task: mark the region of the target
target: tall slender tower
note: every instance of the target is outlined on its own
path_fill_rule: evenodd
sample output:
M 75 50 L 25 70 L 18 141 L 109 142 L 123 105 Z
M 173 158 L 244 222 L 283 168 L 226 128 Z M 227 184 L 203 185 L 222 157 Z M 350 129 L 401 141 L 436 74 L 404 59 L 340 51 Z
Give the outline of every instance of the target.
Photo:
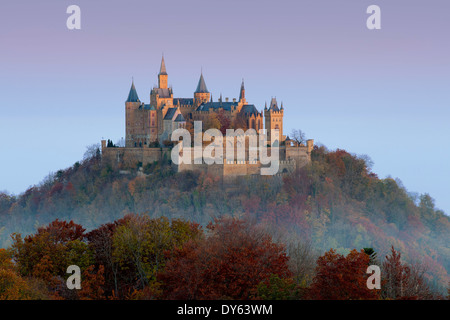
M 158 75 L 158 84 L 159 88 L 163 89 L 167 89 L 168 87 L 168 75 L 166 69 L 164 58 L 164 56 L 162 56 L 161 66 L 160 67 L 160 71 Z
M 272 98 L 270 103 L 270 107 L 265 106 L 264 112 L 265 122 L 265 128 L 267 132 L 268 143 L 272 144 L 271 130 L 275 129 L 279 130 L 279 135 L 278 146 L 280 142 L 285 140 L 285 137 L 283 135 L 283 121 L 284 109 L 282 105 L 279 110 L 276 98 Z
M 125 119 L 126 123 L 126 147 L 134 147 L 136 142 L 136 137 L 139 125 L 140 125 L 140 119 L 137 119 L 137 111 L 141 103 L 138 96 L 134 83 L 132 80 L 132 84 L 129 93 L 128 97 L 125 103 L 126 115 Z

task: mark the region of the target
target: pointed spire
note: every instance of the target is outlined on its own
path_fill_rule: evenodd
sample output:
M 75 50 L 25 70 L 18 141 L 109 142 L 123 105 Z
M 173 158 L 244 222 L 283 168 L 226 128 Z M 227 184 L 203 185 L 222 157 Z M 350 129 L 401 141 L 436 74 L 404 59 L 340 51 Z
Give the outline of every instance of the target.
M 245 94 L 244 79 L 242 79 L 241 87 L 240 92 L 239 101 L 243 101 L 241 100 L 245 99 Z
M 159 74 L 162 75 L 167 75 L 165 63 L 164 58 L 164 54 L 162 57 L 160 70 Z
M 276 98 L 272 97 L 270 104 L 270 108 L 268 109 L 275 111 L 279 111 L 279 110 Z
M 265 101 L 265 108 L 263 109 L 267 110 L 267 101 Z
M 196 93 L 209 93 L 209 91 L 207 89 L 205 81 L 203 77 L 203 76 L 202 72 L 195 92 Z
M 140 102 L 134 83 L 134 79 L 132 79 L 132 83 L 127 100 L 125 101 L 128 102 Z

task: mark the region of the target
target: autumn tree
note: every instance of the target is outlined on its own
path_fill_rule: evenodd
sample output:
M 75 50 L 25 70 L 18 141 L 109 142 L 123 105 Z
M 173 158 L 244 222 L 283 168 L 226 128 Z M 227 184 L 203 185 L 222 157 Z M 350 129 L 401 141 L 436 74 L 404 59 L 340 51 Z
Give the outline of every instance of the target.
M 241 130 L 245 131 L 248 129 L 248 125 L 247 120 L 244 113 L 242 112 L 237 113 L 237 114 L 232 122 L 231 127 L 232 128 L 236 130 L 239 129 L 243 129 Z
M 377 299 L 378 295 L 377 290 L 371 290 L 367 288 L 367 277 L 366 270 L 369 265 L 370 257 L 362 250 L 359 252 L 354 249 L 346 256 L 336 253 L 335 249 L 331 249 L 318 259 L 317 263 L 316 274 L 314 278 L 310 289 L 309 296 L 311 299 L 324 300 L 344 300 Z
M 382 275 L 383 279 L 382 296 L 387 299 L 399 299 L 403 300 L 428 299 L 432 298 L 431 291 L 424 277 L 425 269 L 417 264 L 408 266 L 401 261 L 401 253 L 395 250 L 392 245 L 390 255 L 387 255 L 385 261 L 383 262 Z
M 231 121 L 229 117 L 227 116 L 223 110 L 220 110 L 218 114 L 217 113 L 217 118 L 220 124 L 220 128 L 219 129 L 225 137 L 226 133 L 226 130 L 231 128 Z
M 131 215 L 127 223 L 116 228 L 113 238 L 113 257 L 122 270 L 133 270 L 136 284 L 132 289 L 144 290 L 148 286 L 157 286 L 156 279 L 156 275 L 160 270 L 164 268 L 166 261 L 166 253 L 180 247 L 187 241 L 201 236 L 201 230 L 197 224 L 175 219 L 171 221 L 164 217 L 156 219 L 151 219 L 147 216 L 143 215 Z
M 219 131 L 221 127 L 221 123 L 217 114 L 215 113 L 210 113 L 207 117 L 205 121 L 203 121 L 203 128 L 202 126 L 203 131 L 205 131 L 209 129 L 219 129 Z
M 71 265 L 76 265 L 83 269 L 90 265 L 92 261 L 92 256 L 85 239 L 84 228 L 80 225 L 76 224 L 72 221 L 68 222 L 57 219 L 45 227 L 39 227 L 35 235 L 28 235 L 23 240 L 20 234 L 14 234 L 12 247 L 13 257 L 17 264 L 18 271 L 24 276 L 32 276 L 45 280 L 49 286 L 55 289 L 59 284 L 64 283 L 64 279 L 67 278 L 67 267 Z
M 159 279 L 162 283 L 164 299 L 248 299 L 256 295 L 258 285 L 262 282 L 270 279 L 271 275 L 276 275 L 281 279 L 287 279 L 291 274 L 287 267 L 288 258 L 282 246 L 274 243 L 269 235 L 253 227 L 247 222 L 229 218 L 221 218 L 208 226 L 209 234 L 205 239 L 187 242 L 182 248 L 175 249 L 163 272 L 159 273 Z
M 106 297 L 116 295 L 114 296 L 119 296 L 127 289 L 119 286 L 121 284 L 127 283 L 127 279 L 132 278 L 134 279 L 134 275 L 130 276 L 128 272 L 125 271 L 119 272 L 119 264 L 113 255 L 113 235 L 117 227 L 125 225 L 129 221 L 132 216 L 128 215 L 123 218 L 100 226 L 96 229 L 89 232 L 86 236 L 89 242 L 89 246 L 93 251 L 94 255 L 95 265 L 99 270 L 103 267 L 103 290 Z

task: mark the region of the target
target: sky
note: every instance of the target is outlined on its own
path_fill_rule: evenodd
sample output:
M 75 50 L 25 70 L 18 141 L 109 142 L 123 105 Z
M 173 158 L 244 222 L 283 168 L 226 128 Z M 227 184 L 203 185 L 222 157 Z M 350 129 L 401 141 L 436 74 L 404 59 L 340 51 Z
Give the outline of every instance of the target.
M 95 0 L 17 0 L 0 3 L 0 138 L 0 190 L 20 194 L 52 172 L 69 167 L 82 158 L 87 146 L 100 142 L 102 138 L 117 141 L 125 135 L 124 105 L 133 77 L 140 100 L 149 103 L 150 89 L 156 84 L 162 53 L 175 97 L 192 97 L 202 70 L 208 88 L 215 101 L 220 97 L 238 98 L 241 81 L 245 81 L 246 99 L 261 111 L 273 96 L 285 106 L 284 134 L 299 128 L 310 138 L 332 150 L 340 148 L 359 155 L 368 155 L 374 162 L 372 170 L 381 178 L 391 177 L 400 179 L 409 192 L 430 193 L 439 208 L 450 214 L 450 151 L 449 146 L 450 86 L 450 2 L 446 0 L 421 1 L 411 0 L 277 0 L 227 0 L 117 1 Z M 381 30 L 370 30 L 366 27 L 367 7 L 375 4 L 381 8 Z M 77 4 L 81 10 L 81 30 L 69 30 L 66 25 L 68 5 Z

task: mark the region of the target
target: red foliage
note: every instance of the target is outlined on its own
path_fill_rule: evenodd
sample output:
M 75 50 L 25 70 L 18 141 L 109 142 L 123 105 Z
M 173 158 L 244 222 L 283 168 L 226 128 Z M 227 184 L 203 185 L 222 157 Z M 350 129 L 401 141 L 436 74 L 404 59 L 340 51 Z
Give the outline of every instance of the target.
M 337 253 L 332 249 L 318 259 L 317 263 L 316 274 L 310 289 L 309 296 L 311 299 L 326 300 L 343 300 L 378 299 L 378 291 L 367 289 L 367 276 L 366 271 L 370 260 L 369 256 L 362 251 L 352 250 L 346 257 Z
M 181 248 L 175 250 L 164 271 L 158 278 L 163 284 L 163 298 L 168 299 L 250 299 L 255 292 L 257 285 L 263 281 L 268 281 L 271 275 L 275 274 L 282 278 L 290 276 L 287 264 L 288 259 L 282 247 L 272 242 L 269 236 L 260 232 L 245 222 L 233 219 L 222 219 L 208 226 L 211 233 L 206 239 L 196 242 L 190 241 Z
M 68 222 L 56 219 L 47 226 L 38 228 L 38 231 L 35 236 L 29 236 L 25 237 L 25 242 L 31 242 L 35 238 L 37 238 L 43 234 L 48 234 L 49 238 L 55 243 L 64 243 L 69 241 L 80 240 L 84 239 L 85 235 L 84 233 L 85 229 L 81 225 L 77 224 L 72 221 Z

